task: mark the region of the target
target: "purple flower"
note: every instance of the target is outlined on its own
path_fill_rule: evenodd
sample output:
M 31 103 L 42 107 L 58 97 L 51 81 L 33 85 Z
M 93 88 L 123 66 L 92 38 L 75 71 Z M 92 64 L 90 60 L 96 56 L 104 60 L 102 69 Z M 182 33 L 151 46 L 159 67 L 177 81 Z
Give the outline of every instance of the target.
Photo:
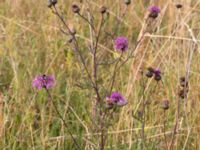
M 160 76 L 161 74 L 161 72 L 159 68 L 155 68 L 157 69 L 154 69 L 154 72 L 155 76 Z
M 161 73 L 160 69 L 156 68 L 155 70 L 154 68 L 154 78 L 156 81 L 160 81 L 162 77 L 161 78 Z
M 49 89 L 50 88 L 54 86 L 55 84 L 55 77 L 52 75 L 46 76 L 48 75 L 39 75 L 35 77 L 32 82 L 32 86 L 38 89 L 39 90 L 43 88 Z
M 115 49 L 116 49 L 122 52 L 126 51 L 128 48 L 128 39 L 126 37 L 120 36 L 116 38 L 115 41 Z
M 161 10 L 160 9 L 158 6 L 150 6 L 149 9 L 150 12 L 149 17 L 156 19 L 155 18 L 157 17 Z
M 112 92 L 111 95 L 106 98 L 106 100 L 109 106 L 113 106 L 115 104 L 118 106 L 123 106 L 127 104 L 127 100 L 118 92 Z
M 153 13 L 160 13 L 161 10 L 160 9 L 158 6 L 150 6 L 149 9 L 150 12 Z

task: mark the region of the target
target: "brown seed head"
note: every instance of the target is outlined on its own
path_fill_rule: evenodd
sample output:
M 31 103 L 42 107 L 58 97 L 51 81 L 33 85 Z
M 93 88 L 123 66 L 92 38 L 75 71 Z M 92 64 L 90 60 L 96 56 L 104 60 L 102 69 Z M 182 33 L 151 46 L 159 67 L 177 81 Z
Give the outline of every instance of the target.
M 169 109 L 169 100 L 163 100 L 162 105 L 161 107 L 165 110 Z
M 72 11 L 75 13 L 79 13 L 80 11 L 80 9 L 78 5 L 76 4 L 72 4 Z
M 100 9 L 100 13 L 104 14 L 105 13 L 107 12 L 107 8 L 104 6 L 103 5 Z

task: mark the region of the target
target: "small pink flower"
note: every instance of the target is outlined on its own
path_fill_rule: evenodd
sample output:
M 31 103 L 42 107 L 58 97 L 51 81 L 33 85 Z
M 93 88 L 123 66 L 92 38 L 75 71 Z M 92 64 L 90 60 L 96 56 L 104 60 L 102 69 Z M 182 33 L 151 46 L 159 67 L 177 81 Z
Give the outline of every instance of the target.
M 39 75 L 35 77 L 32 82 L 32 86 L 38 89 L 38 90 L 42 90 L 40 89 L 44 88 L 48 89 L 54 86 L 55 84 L 55 77 L 52 75 L 46 76 L 48 75 Z

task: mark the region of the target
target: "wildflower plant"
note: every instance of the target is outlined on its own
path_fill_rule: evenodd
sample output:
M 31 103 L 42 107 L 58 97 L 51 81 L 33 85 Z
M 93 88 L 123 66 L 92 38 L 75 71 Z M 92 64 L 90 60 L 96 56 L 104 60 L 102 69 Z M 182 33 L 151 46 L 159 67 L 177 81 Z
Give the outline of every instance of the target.
M 69 45 L 78 58 L 80 64 L 83 68 L 84 72 L 83 78 L 87 80 L 90 84 L 89 90 L 93 89 L 92 90 L 93 98 L 91 101 L 93 102 L 93 108 L 92 117 L 94 121 L 95 128 L 98 128 L 101 134 L 98 144 L 100 150 L 104 150 L 106 144 L 108 124 L 109 118 L 111 114 L 109 110 L 116 107 L 124 107 L 128 104 L 128 100 L 121 94 L 121 91 L 115 91 L 116 78 L 118 77 L 117 74 L 124 65 L 130 59 L 134 57 L 134 51 L 142 41 L 144 37 L 145 32 L 137 42 L 136 41 L 135 47 L 131 48 L 129 39 L 124 35 L 118 35 L 110 33 L 106 33 L 111 36 L 110 42 L 115 44 L 112 49 L 114 53 L 120 53 L 120 56 L 116 58 L 112 58 L 111 62 L 107 63 L 106 57 L 100 57 L 99 53 L 103 51 L 101 47 L 100 49 L 99 43 L 105 35 L 106 22 L 108 18 L 105 17 L 108 11 L 108 8 L 104 6 L 100 7 L 99 13 L 96 17 L 90 9 L 87 11 L 88 17 L 82 12 L 81 5 L 74 3 L 71 6 L 71 11 L 85 23 L 87 24 L 90 30 L 89 33 L 89 40 L 90 38 L 89 46 L 87 45 L 84 47 L 88 47 L 88 51 L 83 51 L 83 46 L 80 46 L 80 42 L 77 36 L 78 32 L 70 27 L 67 19 L 63 15 L 57 6 L 57 1 L 50 0 L 48 6 L 61 22 L 62 24 L 61 32 L 69 39 Z M 113 71 L 107 75 L 109 75 L 109 81 L 101 83 L 98 80 L 102 78 L 99 73 L 103 67 L 113 66 Z M 36 77 L 33 82 L 33 85 L 39 89 L 45 87 L 48 93 L 48 88 L 51 87 L 51 84 L 43 84 L 44 79 L 40 77 Z M 70 132 L 70 134 L 75 144 L 77 149 L 80 147 L 76 140 Z M 92 64 L 88 64 L 86 60 L 86 56 L 90 57 Z M 131 1 L 124 1 L 127 8 Z M 98 22 L 98 26 L 94 20 L 99 17 Z M 65 122 L 64 118 L 60 115 L 59 115 L 62 119 L 63 122 Z M 126 14 L 124 10 L 123 18 Z M 118 28 L 120 27 L 118 22 L 117 27 Z M 57 111 L 58 115 L 60 113 Z M 90 55 L 85 54 L 89 53 Z

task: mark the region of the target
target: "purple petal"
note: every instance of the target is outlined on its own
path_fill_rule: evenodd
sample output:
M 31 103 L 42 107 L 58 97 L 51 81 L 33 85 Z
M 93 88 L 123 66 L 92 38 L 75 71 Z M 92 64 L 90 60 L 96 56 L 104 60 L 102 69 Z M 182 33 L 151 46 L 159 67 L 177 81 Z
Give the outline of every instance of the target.
M 150 6 L 149 9 L 150 12 L 153 13 L 160 13 L 161 10 L 160 9 L 158 6 Z
M 32 84 L 33 87 L 38 89 L 39 90 L 43 88 L 47 88 L 48 89 L 54 86 L 55 84 L 55 80 L 54 76 L 50 75 L 50 76 L 43 75 L 39 75 L 37 76 L 33 79 Z
M 112 92 L 110 96 L 106 98 L 107 103 L 110 105 L 116 104 L 118 106 L 123 106 L 127 104 L 127 100 L 118 92 Z
M 115 41 L 115 49 L 116 49 L 123 52 L 124 50 L 125 52 L 128 48 L 128 39 L 126 37 L 120 36 L 116 38 Z

